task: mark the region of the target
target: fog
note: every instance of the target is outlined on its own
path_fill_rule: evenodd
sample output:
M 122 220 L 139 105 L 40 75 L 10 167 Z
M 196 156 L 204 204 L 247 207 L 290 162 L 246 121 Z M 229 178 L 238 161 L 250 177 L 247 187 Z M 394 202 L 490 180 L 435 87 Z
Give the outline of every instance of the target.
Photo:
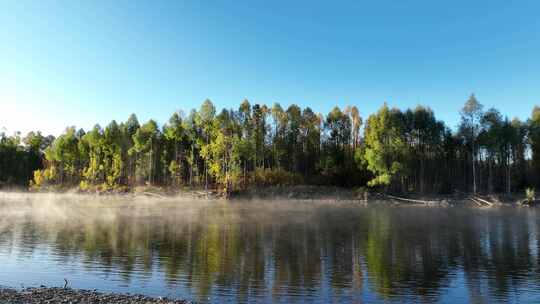
M 157 198 L 131 195 L 119 196 L 106 196 L 70 193 L 57 194 L 53 193 L 28 193 L 4 192 L 0 195 L 0 224 L 29 217 L 38 222 L 62 222 L 67 224 L 96 219 L 103 221 L 113 221 L 119 216 L 135 218 L 153 216 L 158 216 L 170 219 L 174 218 L 180 221 L 189 221 L 195 213 L 211 204 L 222 204 L 222 202 L 198 201 L 189 200 L 184 198 Z
M 197 199 L 180 196 L 162 197 L 153 197 L 141 195 L 100 195 L 69 193 L 37 193 L 15 192 L 0 192 L 0 214 L 4 220 L 14 217 L 30 216 L 37 219 L 69 219 L 73 220 L 96 217 L 105 218 L 113 218 L 120 213 L 136 217 L 145 216 L 152 216 L 175 217 L 179 220 L 193 220 L 191 216 L 206 208 L 213 207 L 226 208 L 238 212 L 247 208 L 256 209 L 261 219 L 270 216 L 276 208 L 280 210 L 280 216 L 290 213 L 298 212 L 329 205 L 351 207 L 351 205 L 358 207 L 362 206 L 346 202 L 342 203 L 322 201 L 285 200 L 281 199 L 273 200 L 266 199 L 262 200 L 245 200 L 237 201 Z
M 27 221 L 40 225 L 44 229 L 51 230 L 67 228 L 73 229 L 78 226 L 84 225 L 86 230 L 91 225 L 106 226 L 118 221 L 128 222 L 135 226 L 143 221 L 147 223 L 174 223 L 176 227 L 196 223 L 205 223 L 222 224 L 245 221 L 263 223 L 310 222 L 305 213 L 327 204 L 323 203 L 311 203 L 276 200 L 254 200 L 238 202 L 222 200 L 210 200 L 181 197 L 165 197 L 161 198 L 138 195 L 95 195 L 71 193 L 35 193 L 13 192 L 0 192 L 0 233 L 6 230 L 8 226 Z M 294 215 L 298 213 L 303 213 L 302 218 Z
M 53 281 L 62 284 L 66 276 L 74 288 L 101 289 L 118 292 L 141 292 L 158 296 L 170 294 L 200 302 L 294 302 L 294 297 L 299 295 L 314 302 L 325 302 L 325 296 L 331 294 L 339 302 L 363 302 L 377 298 L 386 300 L 395 295 L 408 298 L 412 302 L 452 302 L 447 291 L 477 293 L 476 286 L 486 286 L 486 293 L 475 295 L 488 302 L 492 299 L 519 301 L 514 291 L 520 288 L 538 290 L 538 251 L 540 224 L 536 210 L 491 208 L 487 209 L 366 206 L 350 203 L 284 200 L 211 201 L 174 197 L 157 198 L 131 195 L 113 196 L 37 193 L 5 193 L 0 193 L 0 285 L 10 286 L 46 284 Z M 466 277 L 466 282 L 454 280 Z

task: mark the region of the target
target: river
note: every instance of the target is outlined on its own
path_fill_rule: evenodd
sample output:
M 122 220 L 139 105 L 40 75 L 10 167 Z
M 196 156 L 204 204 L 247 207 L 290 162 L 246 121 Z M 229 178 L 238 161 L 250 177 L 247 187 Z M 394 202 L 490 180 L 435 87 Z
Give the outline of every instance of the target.
M 0 285 L 9 287 L 34 286 L 63 286 L 66 277 L 70 287 L 105 291 L 174 297 L 205 303 L 397 303 L 440 302 L 445 303 L 540 302 L 540 262 L 539 250 L 540 215 L 535 209 L 505 207 L 480 209 L 457 207 L 445 208 L 378 206 L 364 206 L 348 203 L 328 203 L 285 201 L 253 201 L 237 202 L 105 197 L 66 195 L 0 195 Z

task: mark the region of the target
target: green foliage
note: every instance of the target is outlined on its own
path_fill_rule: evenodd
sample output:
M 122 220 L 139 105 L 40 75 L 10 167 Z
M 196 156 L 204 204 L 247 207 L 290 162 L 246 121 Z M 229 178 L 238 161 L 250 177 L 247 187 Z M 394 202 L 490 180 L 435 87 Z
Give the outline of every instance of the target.
M 473 193 L 477 193 L 477 173 L 476 171 L 478 154 L 477 143 L 479 135 L 481 131 L 480 124 L 483 115 L 482 111 L 483 107 L 477 100 L 474 94 L 472 94 L 467 101 L 461 111 L 461 115 L 460 134 L 463 138 L 470 151 L 471 167 L 473 189 Z
M 65 133 L 58 137 L 45 151 L 46 158 L 50 165 L 56 168 L 57 172 L 51 180 L 63 184 L 70 185 L 77 184 L 80 179 L 82 171 L 81 162 L 81 154 L 79 148 L 79 143 L 80 139 L 77 135 L 74 127 L 70 127 L 66 129 Z
M 157 152 L 159 145 L 160 133 L 157 124 L 154 120 L 150 120 L 139 128 L 136 131 L 132 138 L 134 143 L 129 152 L 131 154 L 136 156 L 136 165 L 135 180 L 140 183 L 144 182 L 150 184 L 154 182 L 156 170 L 156 156 L 159 155 Z
M 89 184 L 98 184 L 104 182 L 105 177 L 104 150 L 104 137 L 103 132 L 100 126 L 96 125 L 93 129 L 82 137 L 79 146 L 80 150 L 86 152 L 83 154 L 87 155 L 87 161 L 86 165 L 83 169 L 82 176 Z
M 457 133 L 453 133 L 435 115 L 431 109 L 421 106 L 403 111 L 384 105 L 364 122 L 357 107 L 334 108 L 326 115 L 318 114 L 308 107 L 303 109 L 293 104 L 284 110 L 277 102 L 270 108 L 263 104 L 252 104 L 245 99 L 236 110 L 225 109 L 218 111 L 210 100 L 205 100 L 198 110 L 192 110 L 186 117 L 180 112 L 173 113 L 167 123 L 161 127 L 152 119 L 141 126 L 134 113 L 124 122 L 113 121 L 103 129 L 98 125 L 87 131 L 70 127 L 56 139 L 32 132 L 22 139 L 18 133 L 13 136 L 0 135 L 0 184 L 28 184 L 31 179 L 31 187 L 75 186 L 88 191 L 113 191 L 140 186 L 149 187 L 210 187 L 227 193 L 252 186 L 289 185 L 307 183 L 353 187 L 380 186 L 390 191 L 429 193 L 450 192 L 456 189 L 463 191 L 487 191 L 504 191 L 508 193 L 524 189 L 525 185 L 540 183 L 540 108 L 535 108 L 528 122 L 508 119 L 492 108 L 484 112 L 481 105 L 472 94 L 461 111 L 462 120 Z
M 535 106 L 531 114 L 531 117 L 528 122 L 528 134 L 532 155 L 532 165 L 538 173 L 540 170 L 540 107 Z M 540 186 L 540 178 L 536 178 L 535 182 L 536 186 Z
M 369 116 L 365 131 L 365 159 L 367 163 L 367 168 L 371 171 L 374 176 L 367 184 L 371 186 L 382 185 L 389 185 L 393 179 L 404 167 L 402 161 L 405 148 L 405 143 L 402 136 L 402 126 L 396 111 L 392 110 L 385 104 L 377 113 Z
M 12 137 L 0 131 L 0 187 L 5 184 L 10 185 L 27 186 L 33 175 L 34 171 L 42 168 L 43 162 L 43 155 L 42 151 L 47 147 L 51 140 L 51 137 L 44 137 L 38 132 L 30 132 L 26 137 L 22 138 L 19 133 L 15 133 Z

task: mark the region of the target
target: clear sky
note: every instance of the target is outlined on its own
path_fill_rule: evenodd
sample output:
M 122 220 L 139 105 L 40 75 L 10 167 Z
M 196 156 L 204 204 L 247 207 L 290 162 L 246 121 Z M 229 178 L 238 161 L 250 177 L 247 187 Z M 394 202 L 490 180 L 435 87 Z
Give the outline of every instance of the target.
M 123 121 L 134 111 L 142 122 L 153 117 L 163 124 L 173 111 L 181 109 L 187 111 L 209 98 L 219 107 L 236 108 L 245 97 L 255 103 L 309 106 L 318 112 L 326 113 L 334 106 L 357 105 L 364 118 L 387 101 L 389 105 L 404 108 L 422 104 L 432 107 L 438 117 L 454 128 L 459 118 L 459 109 L 473 91 L 486 107 L 495 107 L 508 116 L 526 119 L 534 105 L 540 103 L 540 1 L 312 1 L 181 1 L 50 1 L 0 0 L 0 126 L 10 132 L 37 129 L 56 135 L 69 125 L 88 128 L 99 122 L 103 127 L 111 120 Z

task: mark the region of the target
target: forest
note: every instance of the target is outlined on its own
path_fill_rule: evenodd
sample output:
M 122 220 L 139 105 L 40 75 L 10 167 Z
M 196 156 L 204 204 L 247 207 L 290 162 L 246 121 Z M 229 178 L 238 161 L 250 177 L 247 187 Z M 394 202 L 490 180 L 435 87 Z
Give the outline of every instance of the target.
M 424 106 L 403 110 L 382 105 L 377 112 L 364 119 L 355 105 L 341 109 L 336 107 L 326 115 L 316 113 L 308 107 L 303 109 L 294 104 L 285 109 L 278 103 L 270 106 L 243 101 L 237 109 L 223 109 L 219 114 L 211 100 L 204 101 L 198 110 L 193 109 L 187 114 L 176 111 L 162 127 L 153 119 L 141 124 L 134 113 L 124 122 L 112 121 L 104 128 L 97 124 L 89 131 L 70 126 L 58 137 L 42 135 L 39 131 L 30 133 L 23 138 L 19 132 L 11 136 L 0 132 L 0 187 L 20 186 L 35 189 L 60 189 L 77 188 L 90 191 L 128 191 L 138 186 L 156 186 L 171 189 L 214 189 L 227 193 L 255 187 L 302 185 L 327 185 L 359 188 L 398 193 L 443 194 L 458 191 L 476 193 L 509 193 L 540 187 L 540 107 L 535 107 L 527 121 L 508 118 L 494 108 L 486 109 L 472 94 L 461 108 L 459 126 L 454 130 L 438 119 L 430 108 Z

